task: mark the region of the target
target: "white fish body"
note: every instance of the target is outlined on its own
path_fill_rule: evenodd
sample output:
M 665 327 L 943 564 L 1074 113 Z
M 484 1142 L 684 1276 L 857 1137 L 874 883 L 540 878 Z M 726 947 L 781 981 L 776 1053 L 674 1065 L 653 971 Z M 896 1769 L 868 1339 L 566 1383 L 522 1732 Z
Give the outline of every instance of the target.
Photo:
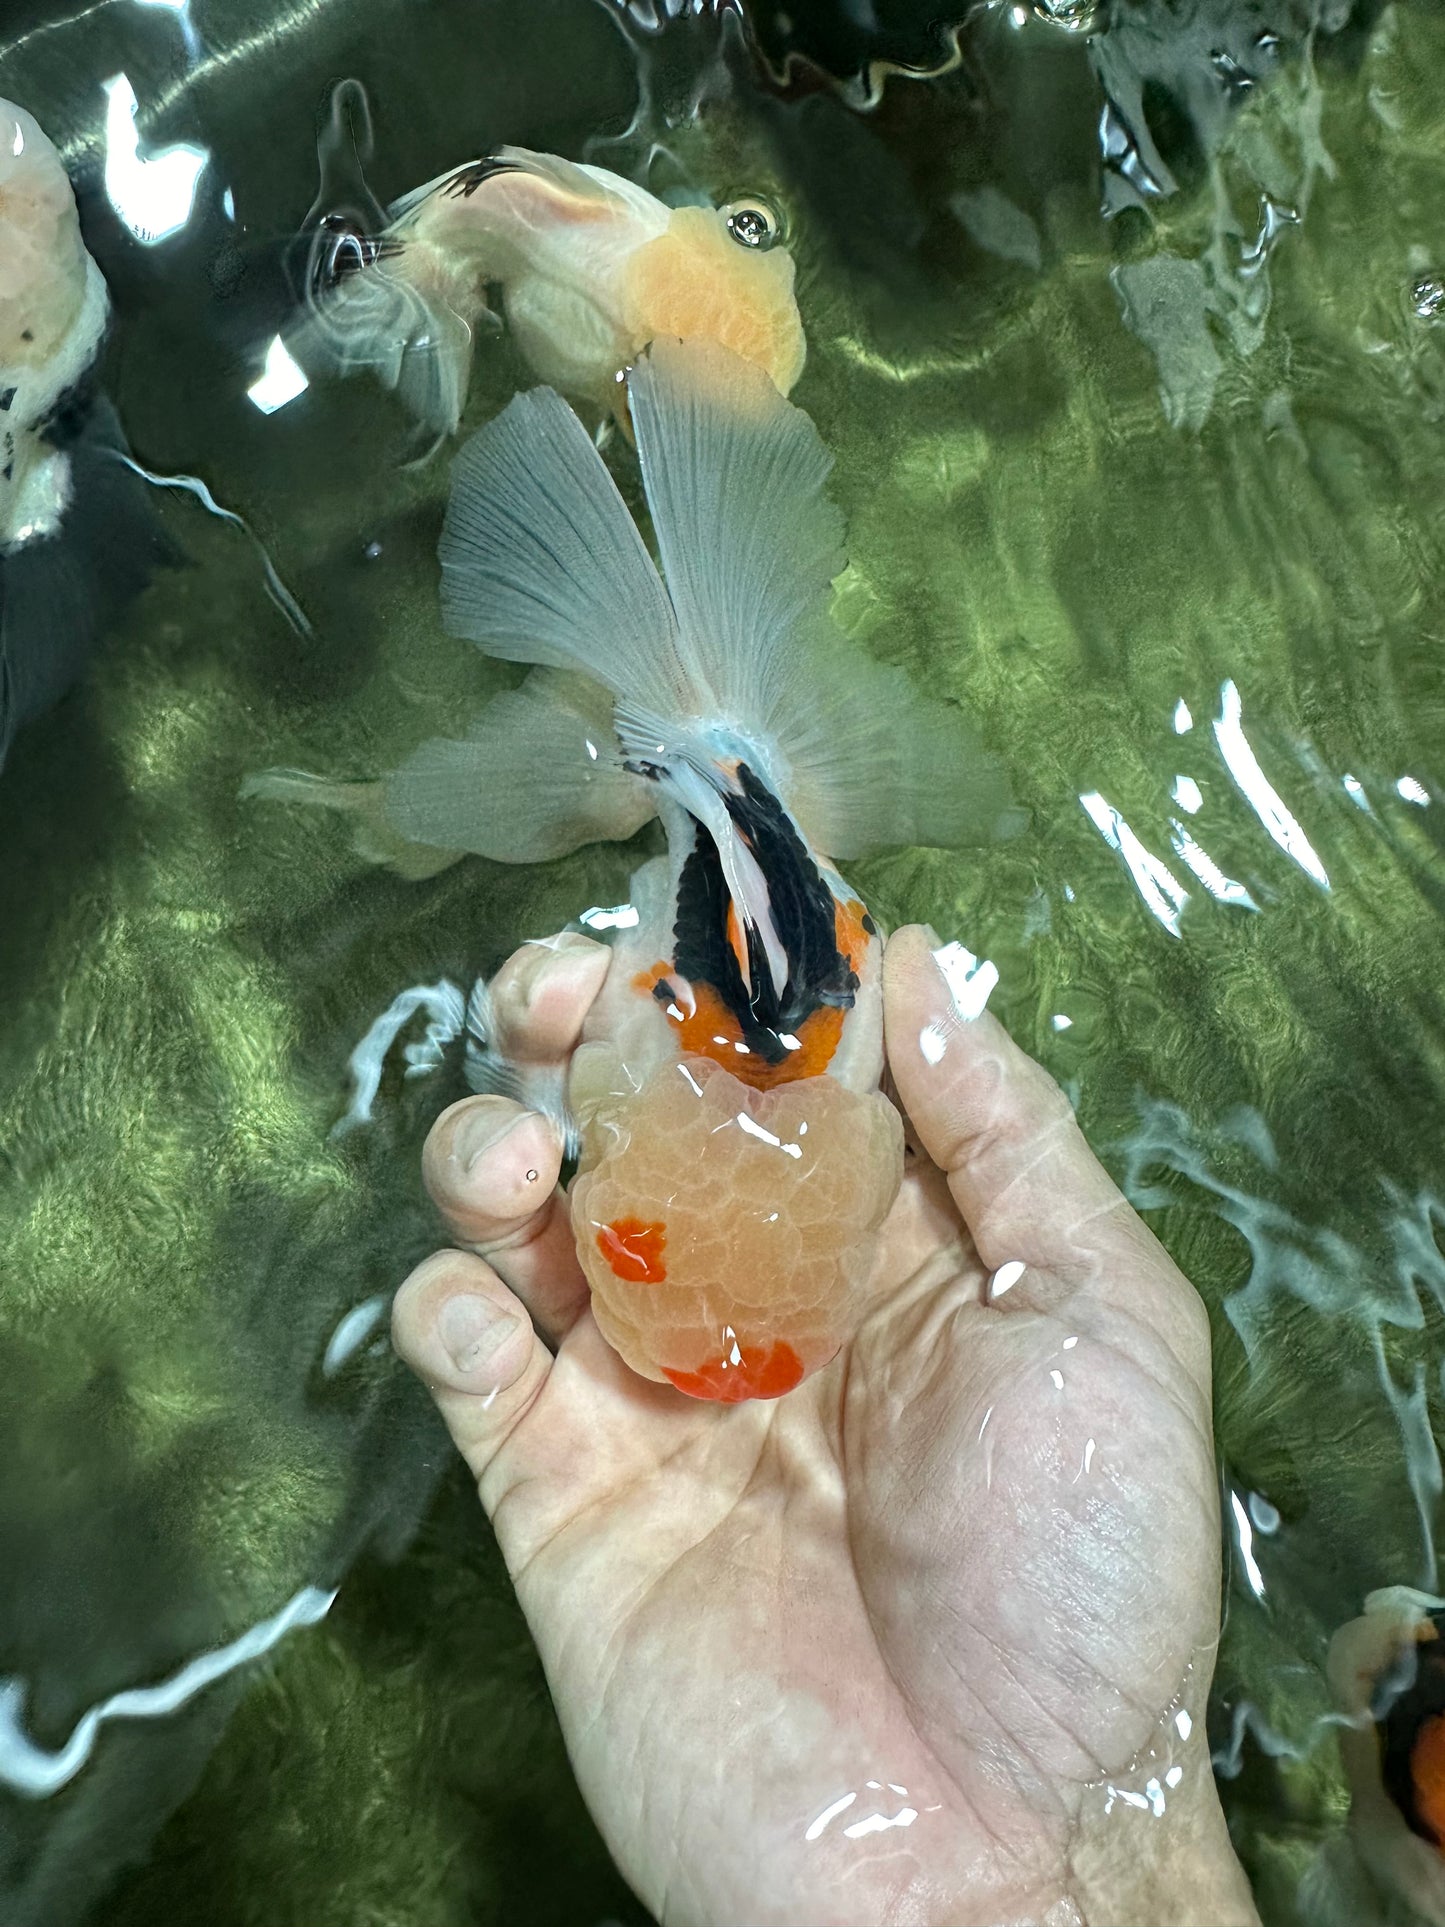
M 84 246 L 74 195 L 59 153 L 28 111 L 0 99 L 0 767 L 17 728 L 52 705 L 77 679 L 101 638 L 160 562 L 180 559 L 163 533 L 142 480 L 124 465 L 125 441 L 113 411 L 92 380 L 108 323 L 109 303 L 104 277 Z
M 55 534 L 73 495 L 69 454 L 46 441 L 44 431 L 59 403 L 84 377 L 96 359 L 105 332 L 109 302 L 103 276 L 83 246 L 73 192 L 59 153 L 30 113 L 14 103 L 0 99 L 0 554 L 14 552 L 28 542 Z
M 454 432 L 465 401 L 475 334 L 488 317 L 493 288 L 519 348 L 540 378 L 561 391 L 609 410 L 620 406 L 620 373 L 652 339 L 664 335 L 715 340 L 760 366 L 785 394 L 802 370 L 806 346 L 794 296 L 794 265 L 765 207 L 669 207 L 646 190 L 605 169 L 506 146 L 492 156 L 438 178 L 395 203 L 386 232 L 375 239 L 346 234 L 325 248 L 311 289 L 311 316 L 296 337 L 300 354 L 319 347 L 342 371 L 369 367 L 439 434 Z

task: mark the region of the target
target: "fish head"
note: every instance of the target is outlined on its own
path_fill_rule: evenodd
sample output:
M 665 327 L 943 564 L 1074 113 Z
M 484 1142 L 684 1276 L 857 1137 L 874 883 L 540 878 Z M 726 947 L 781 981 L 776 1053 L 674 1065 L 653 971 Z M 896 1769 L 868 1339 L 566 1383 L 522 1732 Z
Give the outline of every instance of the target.
M 630 261 L 628 278 L 629 330 L 639 347 L 661 336 L 712 339 L 766 371 L 781 394 L 787 394 L 802 372 L 807 346 L 795 294 L 795 263 L 779 236 L 775 217 L 761 203 L 747 202 L 720 209 L 689 205 L 673 209 L 665 231 L 640 247 Z

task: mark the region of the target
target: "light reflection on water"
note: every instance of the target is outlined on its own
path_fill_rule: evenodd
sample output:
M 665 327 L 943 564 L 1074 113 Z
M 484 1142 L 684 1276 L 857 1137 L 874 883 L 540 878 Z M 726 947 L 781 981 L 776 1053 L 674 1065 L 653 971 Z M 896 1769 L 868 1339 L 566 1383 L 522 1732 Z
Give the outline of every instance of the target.
M 339 840 L 236 808 L 241 774 L 283 760 L 367 776 L 494 685 L 444 655 L 430 610 L 442 463 L 406 470 L 407 432 L 376 393 L 266 386 L 289 295 L 279 256 L 314 196 L 315 116 L 336 73 L 363 73 L 376 111 L 376 178 L 397 193 L 500 139 L 531 139 L 687 188 L 775 190 L 796 231 L 813 360 L 800 395 L 837 449 L 853 564 L 842 607 L 872 647 L 926 665 L 1014 764 L 1037 824 L 1019 849 L 965 868 L 909 858 L 874 866 L 869 897 L 959 938 L 961 981 L 1060 1074 L 1115 1171 L 1205 1293 L 1215 1318 L 1231 1588 L 1212 1737 L 1232 1816 L 1281 1921 L 1292 1918 L 1266 1871 L 1299 1833 L 1338 1846 L 1341 1791 L 1325 1650 L 1374 1587 L 1434 1584 L 1445 1279 L 1438 1186 L 1440 825 L 1438 458 L 1415 428 L 1444 391 L 1434 303 L 1402 174 L 1422 122 L 1390 42 L 1420 24 L 1387 19 L 1359 77 L 1322 63 L 1243 85 L 1220 70 L 1208 93 L 1210 179 L 1181 188 L 1112 44 L 1089 46 L 1094 20 L 997 18 L 975 51 L 1008 101 L 1048 36 L 1059 113 L 1034 114 L 1024 155 L 955 75 L 886 85 L 873 116 L 759 90 L 716 138 L 693 134 L 693 106 L 732 85 L 712 32 L 725 8 L 619 7 L 566 75 L 518 8 L 489 37 L 386 7 L 163 5 L 26 33 L 4 85 L 71 120 L 55 128 L 144 252 L 109 242 L 121 324 L 117 396 L 146 470 L 244 518 L 261 548 L 234 553 L 174 520 L 198 567 L 159 595 L 88 709 L 45 739 L 98 784 L 92 817 L 22 757 L 50 830 L 9 836 L 38 969 L 12 986 L 24 1036 L 63 1039 L 32 1092 L 18 1046 L 4 1062 L 16 1138 L 71 1128 L 98 1230 L 77 1221 L 42 1157 L 26 1163 L 15 1263 L 34 1267 L 45 1318 L 125 1331 L 145 1437 L 115 1446 L 118 1463 L 176 1453 L 154 1529 L 183 1549 L 159 1644 L 117 1633 L 106 1679 L 69 1703 L 85 1635 L 21 1597 L 34 1707 L 48 1747 L 139 1681 L 179 1678 L 188 1656 L 235 1636 L 343 1542 L 407 1538 L 443 1462 L 418 1408 L 397 1405 L 371 1347 L 386 1292 L 431 1235 L 412 1172 L 421 1131 L 446 1094 L 467 984 L 522 933 L 623 916 L 626 858 L 583 859 L 534 878 L 474 870 L 404 887 L 357 866 Z M 414 1759 L 432 1695 L 450 1706 L 452 1759 L 487 1753 L 500 1721 L 474 1681 L 500 1670 L 502 1720 L 525 1725 L 523 1664 L 470 1649 L 379 1713 L 396 1760 Z M 364 1612 L 348 1691 L 375 1678 L 371 1645 L 500 1589 L 453 1541 L 402 1567 L 419 1590 Z M 159 745 L 146 810 L 98 786 L 144 727 Z M 296 1815 L 346 1813 L 356 1792 L 313 1762 L 284 1781 Z M 486 345 L 473 414 L 489 414 L 526 375 L 504 339 Z M 122 1612 L 128 1548 L 111 1546 L 70 1580 Z M 230 1408 L 214 1481 L 193 1489 L 180 1474 Z M 267 1741 L 241 1718 L 219 1757 L 243 1777 Z M 340 1154 L 327 1146 L 356 1048 L 360 1102 Z M 170 1323 L 169 1290 L 221 1310 L 195 1329 Z M 279 1662 L 303 1710 L 316 1679 L 291 1650 Z M 388 1070 L 369 1022 L 381 1010 L 406 1056 Z M 355 1597 L 388 1599 L 364 1561 Z M 153 1320 L 170 1364 L 144 1355 Z M 108 1732 L 75 1787 L 104 1768 Z

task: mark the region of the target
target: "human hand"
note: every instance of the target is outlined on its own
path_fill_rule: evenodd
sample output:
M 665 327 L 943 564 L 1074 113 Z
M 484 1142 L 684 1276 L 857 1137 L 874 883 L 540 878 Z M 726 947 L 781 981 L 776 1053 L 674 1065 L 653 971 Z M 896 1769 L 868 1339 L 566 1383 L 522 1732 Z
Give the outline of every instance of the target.
M 989 1015 L 961 1019 L 923 932 L 910 927 L 888 943 L 884 975 L 888 1065 L 914 1140 L 900 1197 L 882 1231 L 874 1307 L 838 1359 L 778 1402 L 703 1404 L 633 1375 L 599 1337 L 573 1247 L 553 1126 L 500 1097 L 466 1099 L 438 1119 L 424 1152 L 427 1183 L 460 1246 L 426 1259 L 397 1294 L 394 1343 L 427 1382 L 476 1479 L 544 1663 L 579 1784 L 620 1868 L 665 1924 L 1043 1923 L 1045 1927 L 1223 1927 L 1256 1919 L 1218 1807 L 1203 1731 L 1219 1618 L 1219 1516 L 1210 1420 L 1208 1324 L 1197 1295 L 1097 1164 L 1056 1086 Z M 492 987 L 500 1048 L 535 1065 L 565 1067 L 605 981 L 610 952 L 572 937 L 517 952 Z

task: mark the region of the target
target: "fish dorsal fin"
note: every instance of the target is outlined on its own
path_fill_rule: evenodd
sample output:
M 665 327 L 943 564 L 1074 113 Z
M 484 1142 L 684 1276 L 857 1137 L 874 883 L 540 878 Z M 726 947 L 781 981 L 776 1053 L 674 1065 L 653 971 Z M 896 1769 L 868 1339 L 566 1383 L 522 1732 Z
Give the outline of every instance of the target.
M 833 461 L 806 414 L 783 398 L 764 371 L 713 342 L 660 339 L 628 374 L 629 401 L 660 560 L 677 619 L 679 654 L 699 695 L 736 726 L 775 736 L 796 675 L 799 635 L 829 607 L 832 580 L 844 567 L 842 517 L 823 491 Z
M 522 394 L 467 443 L 458 457 L 440 546 L 442 617 L 449 632 L 477 643 L 490 655 L 586 673 L 631 702 L 687 714 L 692 694 L 678 651 L 673 608 L 635 524 L 591 439 L 570 407 L 550 388 Z

